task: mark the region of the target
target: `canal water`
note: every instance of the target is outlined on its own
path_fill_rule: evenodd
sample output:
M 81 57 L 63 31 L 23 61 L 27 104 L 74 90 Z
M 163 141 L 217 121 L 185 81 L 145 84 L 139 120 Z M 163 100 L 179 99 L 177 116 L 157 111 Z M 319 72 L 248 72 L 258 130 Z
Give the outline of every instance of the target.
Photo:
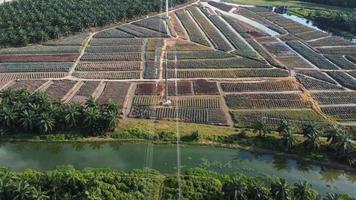
M 177 173 L 177 150 L 175 145 L 156 145 L 141 143 L 137 144 L 112 142 L 110 143 L 4 143 L 0 145 L 0 166 L 5 166 L 17 171 L 21 171 L 30 168 L 38 170 L 47 170 L 52 169 L 59 165 L 73 165 L 75 168 L 80 169 L 91 167 L 100 168 L 109 168 L 126 171 L 134 169 L 141 169 L 146 168 L 148 163 L 152 164 L 152 168 L 164 173 Z M 322 193 L 332 192 L 339 193 L 347 193 L 356 196 L 356 173 L 321 166 L 286 158 L 282 156 L 275 156 L 267 154 L 259 154 L 241 150 L 214 147 L 210 146 L 188 145 L 183 145 L 181 148 L 181 163 L 183 172 L 188 169 L 194 167 L 201 167 L 221 173 L 227 174 L 235 172 L 240 172 L 251 176 L 264 175 L 282 177 L 292 183 L 302 180 L 308 181 L 313 187 Z M 147 162 L 147 151 L 151 151 L 150 161 Z

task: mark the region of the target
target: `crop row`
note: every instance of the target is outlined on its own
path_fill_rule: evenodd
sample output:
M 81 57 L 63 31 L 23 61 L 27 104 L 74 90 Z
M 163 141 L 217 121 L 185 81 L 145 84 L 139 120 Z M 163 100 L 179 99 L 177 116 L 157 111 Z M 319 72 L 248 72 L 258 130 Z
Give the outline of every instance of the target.
M 15 90 L 18 89 L 24 88 L 25 89 L 29 92 L 32 93 L 42 85 L 48 81 L 44 80 L 16 80 L 16 81 L 10 88 Z
M 219 109 L 210 109 L 188 108 L 166 108 L 168 107 L 160 108 L 162 107 L 157 108 L 153 108 L 146 106 L 134 106 L 131 110 L 130 117 L 143 118 L 163 119 L 174 120 L 176 119 L 187 122 L 217 124 L 223 125 L 227 124 L 225 115 L 223 111 Z
M 241 58 L 216 59 L 206 59 L 184 60 L 178 60 L 177 62 L 173 61 L 169 61 L 168 66 L 170 68 L 174 68 L 175 66 L 179 69 L 186 69 L 193 68 L 191 69 L 208 68 L 215 68 L 213 69 L 222 68 L 268 68 L 272 67 L 262 62 L 257 61 L 252 59 L 246 58 L 241 57 Z
M 188 40 L 188 36 L 185 34 L 185 30 L 184 29 L 180 23 L 177 17 L 174 13 L 171 13 L 170 16 L 169 23 L 173 26 L 175 33 L 176 31 L 177 36 L 185 40 Z
M 334 84 L 335 84 L 335 81 L 334 81 L 324 73 L 319 71 L 320 70 L 297 70 L 296 72 L 300 74 L 306 75 L 307 76 L 312 77 L 316 79 L 320 79 L 320 80 Z
M 48 46 L 36 45 L 38 46 L 33 46 L 17 48 L 8 48 L 0 49 L 0 54 L 43 54 L 62 53 L 79 53 L 80 46 Z
M 158 61 L 146 61 L 143 75 L 144 79 L 158 79 L 160 75 L 160 62 Z
M 120 30 L 126 32 L 133 35 L 137 37 L 145 38 L 154 37 L 160 37 L 160 38 L 164 37 L 168 37 L 168 35 L 166 34 L 155 31 L 142 27 L 131 24 L 125 24 L 127 25 L 123 25 L 117 28 Z
M 160 95 L 163 89 L 161 84 L 159 83 L 141 83 L 136 85 L 135 95 Z
M 317 30 L 314 31 L 308 32 L 307 32 L 296 34 L 297 37 L 301 39 L 306 41 L 310 40 L 314 40 L 320 38 L 328 36 L 329 34 L 325 32 Z
M 68 73 L 60 72 L 34 72 L 32 73 L 1 73 L 0 76 L 0 81 L 7 80 L 27 79 L 32 79 L 57 78 L 62 78 L 66 76 L 67 74 Z
M 231 25 L 233 29 L 246 39 L 249 38 L 253 37 L 256 38 L 260 37 L 264 37 L 268 36 L 266 33 L 254 27 L 239 20 L 232 17 L 226 15 L 222 15 L 223 19 Z
M 274 66 L 278 67 L 282 67 L 280 63 L 263 47 L 255 40 L 251 38 L 250 39 L 246 39 L 246 40 L 260 55 L 269 63 Z
M 178 99 L 173 98 L 172 105 L 172 106 L 180 108 L 212 108 L 210 109 L 217 108 L 215 109 L 220 108 L 220 98 L 218 97 L 211 97 L 207 98 L 203 97 L 191 97 L 187 98 L 176 98 Z
M 101 54 L 89 53 L 85 53 L 81 58 L 82 61 L 140 61 L 142 60 L 141 55 L 141 53 L 126 53 L 108 54 Z
M 330 71 L 332 72 L 327 72 L 329 75 L 342 85 L 350 89 L 356 90 L 356 79 L 344 72 L 334 71 Z
M 346 55 L 345 58 L 354 63 L 355 65 L 356 63 L 356 56 Z
M 293 91 L 298 90 L 298 86 L 296 82 L 289 80 L 279 80 L 275 81 L 270 81 L 250 82 L 229 82 L 221 83 L 221 86 L 224 92 L 244 92 L 265 91 Z
M 356 104 L 356 93 L 354 92 L 324 92 L 320 93 L 312 93 L 313 98 L 317 100 L 320 104 Z
M 168 71 L 168 78 L 239 78 L 260 77 L 287 77 L 288 75 L 288 71 L 283 70 L 279 69 L 251 69 L 247 70 L 195 70 L 197 71 L 187 70 L 179 71 L 178 70 L 177 75 L 174 70 L 172 70 Z
M 172 51 L 168 52 L 168 59 L 171 60 L 175 60 L 176 57 L 179 60 L 194 59 L 213 59 L 230 58 L 234 56 L 230 54 L 220 51 L 215 51 L 212 50 L 208 51 Z
M 287 44 L 304 57 L 319 68 L 322 69 L 338 69 L 334 64 L 330 62 L 325 58 L 300 42 L 298 41 L 288 41 Z
M 114 45 L 112 46 L 125 45 L 143 45 L 144 43 L 144 39 L 136 38 L 99 38 L 95 38 L 91 41 L 90 45 L 93 46 L 107 46 Z
M 0 63 L 0 72 L 6 72 L 4 73 L 15 72 L 64 72 L 68 71 L 72 64 L 73 63 Z
M 79 34 L 62 38 L 57 40 L 50 41 L 45 43 L 45 45 L 52 46 L 82 46 L 84 42 L 89 35 L 88 33 L 83 33 Z
M 22 55 L 18 54 L 14 55 L 10 55 L 2 54 L 4 55 L 0 55 L 0 63 L 3 62 L 73 62 L 78 58 L 79 54 L 72 54 L 52 55 Z
M 192 18 L 193 17 L 190 17 L 186 10 L 178 10 L 180 11 L 176 11 L 176 15 L 179 19 L 187 32 L 189 36 L 191 41 L 198 43 L 202 45 L 209 46 L 209 42 L 206 39 L 202 33 L 200 29 L 195 23 Z
M 142 50 L 142 45 L 122 45 L 118 46 L 93 46 L 86 49 L 86 52 L 93 53 L 99 53 L 122 52 L 141 52 Z
M 355 64 L 348 60 L 342 55 L 326 55 L 327 58 L 335 64 L 339 66 L 340 68 L 345 69 L 356 69 L 356 64 Z
M 134 106 L 154 106 L 159 104 L 160 97 L 156 95 L 136 95 L 133 97 L 132 104 Z
M 116 29 L 108 29 L 110 30 L 106 30 L 98 33 L 94 35 L 94 38 L 133 38 L 134 36 L 123 31 Z
M 79 78 L 88 79 L 140 79 L 140 71 L 102 71 L 98 72 L 76 72 L 72 75 Z
M 351 55 L 355 57 L 356 55 L 356 46 L 348 46 L 346 47 L 341 47 L 325 48 L 317 48 L 319 52 L 321 52 L 323 54 L 327 54 L 344 55 Z
M 75 102 L 80 104 L 83 105 L 87 102 L 88 98 L 93 95 L 94 92 L 98 86 L 100 82 L 94 81 L 87 81 L 89 82 L 85 82 L 80 88 L 72 99 L 70 99 L 70 102 Z
M 255 125 L 256 121 L 262 118 L 266 118 L 268 126 L 272 129 L 276 129 L 283 120 L 287 120 L 297 126 L 302 128 L 302 125 L 311 121 L 320 122 L 324 121 L 322 117 L 312 110 L 310 109 L 291 110 L 285 109 L 287 110 L 282 110 L 250 111 L 233 111 L 231 112 L 233 120 L 234 120 L 238 127 L 252 127 Z
M 265 93 L 267 94 L 231 94 L 225 95 L 225 99 L 228 107 L 232 109 L 245 109 L 268 108 L 303 108 L 308 107 L 308 103 L 301 98 L 303 97 L 299 94 L 285 94 L 281 93 L 277 94 L 271 94 Z
M 328 37 L 316 40 L 308 43 L 309 44 L 314 47 L 329 46 L 335 46 L 350 45 L 351 43 L 351 42 L 344 39 L 340 37 L 335 36 L 332 36 Z
M 209 18 L 220 30 L 231 43 L 238 51 L 236 51 L 239 55 L 253 58 L 257 58 L 258 57 L 256 53 L 242 38 L 229 28 L 227 24 L 217 15 L 210 15 Z
M 292 69 L 301 68 L 313 68 L 313 66 L 301 57 L 296 55 L 294 56 L 283 57 L 279 57 L 276 59 L 284 65 L 289 67 L 288 68 Z
M 110 100 L 114 101 L 116 103 L 121 107 L 122 107 L 126 98 L 127 93 L 130 86 L 130 83 L 124 82 L 106 82 L 105 88 L 101 94 L 98 99 L 98 102 L 102 103 L 106 103 Z
M 219 91 L 216 82 L 211 82 L 204 79 L 200 79 L 193 82 L 194 93 L 197 95 L 212 95 L 219 94 Z
M 295 56 L 296 54 L 283 43 L 281 42 L 271 42 L 267 43 L 264 43 L 263 45 L 267 50 L 268 51 L 276 56 Z
M 321 108 L 324 113 L 338 120 L 343 121 L 355 121 L 356 119 L 356 107 L 354 106 L 344 106 L 340 107 L 323 107 Z
M 347 73 L 349 74 L 356 79 L 356 71 L 352 71 L 350 72 Z
M 175 82 L 172 81 L 168 82 L 168 95 L 173 96 L 190 95 L 192 95 L 193 94 L 192 89 L 192 83 L 189 81 L 181 81 Z
M 299 82 L 308 90 L 343 90 L 343 88 L 331 83 L 323 81 L 318 79 L 314 79 L 303 75 L 299 75 L 299 73 L 296 77 Z
M 166 34 L 168 34 L 165 22 L 163 21 L 161 17 L 151 17 L 133 23 L 133 24 L 147 28 L 152 30 Z
M 167 51 L 211 51 L 211 48 L 210 48 L 206 46 L 201 45 L 186 41 L 182 40 L 170 40 L 172 41 L 174 45 L 168 45 L 166 48 Z
M 141 68 L 141 62 L 139 61 L 126 61 L 121 62 L 82 62 L 77 65 L 76 68 L 77 71 L 133 71 L 140 70 Z
M 213 1 L 208 1 L 208 5 L 209 4 L 217 8 L 227 12 L 231 10 L 233 7 L 233 6 L 225 4 L 226 3 L 221 3 Z
M 189 7 L 188 9 L 191 13 L 193 17 L 200 26 L 210 40 L 217 49 L 225 51 L 229 51 L 233 49 L 231 47 L 229 44 L 223 37 L 219 32 L 205 16 L 201 12 L 199 8 L 195 6 L 191 6 L 193 7 Z
M 52 99 L 56 100 L 60 100 L 68 93 L 70 89 L 72 89 L 77 82 L 76 81 L 66 80 L 55 80 L 45 91 L 48 96 Z

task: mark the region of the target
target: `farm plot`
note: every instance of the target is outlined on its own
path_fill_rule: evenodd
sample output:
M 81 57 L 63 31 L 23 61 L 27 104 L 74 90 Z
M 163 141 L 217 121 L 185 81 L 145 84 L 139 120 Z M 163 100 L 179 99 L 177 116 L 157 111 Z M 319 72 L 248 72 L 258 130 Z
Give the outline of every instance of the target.
M 201 69 L 205 68 L 209 69 L 214 68 L 212 69 L 225 68 L 271 68 L 271 66 L 261 62 L 247 58 L 244 58 L 240 57 L 242 58 L 238 58 L 216 59 L 205 59 L 185 60 L 171 61 L 168 62 L 168 68 L 175 68 L 175 66 L 179 69 Z
M 141 52 L 142 50 L 142 45 L 121 45 L 117 46 L 92 46 L 86 49 L 86 52 L 91 53 L 106 53 L 123 52 Z
M 350 89 L 356 90 L 356 79 L 344 72 L 333 71 L 331 72 L 327 72 L 329 75 L 342 85 Z
M 356 69 L 356 64 L 355 64 L 348 60 L 342 55 L 326 55 L 326 59 L 327 58 L 332 62 L 338 66 L 343 69 Z
M 168 34 L 166 25 L 164 21 L 163 21 L 161 17 L 151 17 L 132 23 L 135 25 L 144 27 L 150 29 L 154 31 L 160 32 L 166 34 Z
M 158 61 L 147 61 L 146 60 L 145 65 L 143 76 L 144 79 L 158 79 L 160 75 L 160 62 Z
M 201 28 L 205 33 L 217 50 L 218 49 L 224 51 L 228 51 L 232 50 L 231 46 L 229 44 L 223 37 L 219 32 L 206 17 L 200 10 L 200 9 L 195 6 L 193 6 L 188 8 L 193 17 L 200 26 Z
M 329 46 L 338 46 L 349 45 L 353 44 L 351 42 L 344 39 L 340 37 L 334 36 L 329 36 L 331 37 L 327 37 L 310 42 L 308 42 L 308 44 L 314 47 Z
M 32 93 L 42 85 L 48 81 L 44 80 L 17 80 L 14 84 L 9 87 L 14 90 L 25 88 L 29 93 Z
M 268 91 L 297 91 L 299 88 L 298 84 L 294 81 L 290 80 L 268 80 L 264 81 L 260 81 L 256 82 L 257 81 L 251 82 L 225 82 L 221 83 L 221 87 L 224 92 L 243 92 Z
M 125 45 L 143 45 L 144 43 L 144 39 L 138 38 L 101 38 L 94 38 L 90 43 L 91 46 L 107 46 L 114 45 L 112 46 Z
M 127 53 L 105 54 L 89 53 L 85 53 L 81 58 L 82 61 L 141 61 L 141 53 Z
M 349 46 L 347 47 L 340 47 L 324 48 L 317 48 L 319 52 L 321 52 L 323 54 L 327 54 L 344 55 L 351 55 L 356 56 L 356 46 L 349 47 Z
M 189 81 L 178 81 L 177 83 L 175 82 L 168 82 L 168 95 L 171 96 L 182 96 L 193 95 L 192 88 L 193 87 L 191 82 Z
M 195 80 L 193 83 L 194 93 L 197 95 L 214 95 L 219 94 L 219 89 L 218 91 L 217 83 L 216 82 L 212 82 L 202 79 L 198 79 L 200 80 Z
M 261 56 L 270 64 L 277 67 L 283 67 L 264 47 L 255 40 L 251 38 L 250 39 L 246 39 L 246 40 Z
M 212 49 L 206 46 L 201 45 L 186 41 L 182 40 L 167 40 L 167 46 L 166 50 L 169 51 L 211 51 Z
M 89 33 L 83 33 L 79 34 L 63 38 L 57 40 L 53 40 L 45 43 L 45 45 L 52 46 L 82 46 L 87 38 L 89 37 Z
M 220 108 L 220 104 L 221 104 L 219 96 L 212 96 L 210 97 L 186 97 L 182 97 L 176 98 L 178 99 L 173 98 L 172 105 L 173 107 L 184 108 L 207 108 L 216 109 Z
M 161 38 L 149 38 L 147 41 L 146 47 L 146 51 L 157 51 L 158 49 L 160 52 L 164 44 L 164 40 Z
M 325 37 L 329 35 L 328 33 L 317 30 L 315 30 L 313 31 L 307 32 L 296 34 L 297 37 L 301 39 L 306 41 L 310 40 L 314 40 L 320 38 Z
M 163 89 L 163 85 L 159 83 L 140 83 L 136 85 L 135 95 L 160 95 Z
M 271 53 L 277 56 L 295 56 L 296 54 L 284 44 L 281 42 L 272 42 L 270 43 L 263 43 L 262 45 Z
M 178 38 L 183 38 L 181 39 L 187 40 L 189 39 L 184 29 L 174 13 L 171 13 L 170 16 L 169 20 L 169 24 L 171 24 L 173 26 L 174 30 L 177 35 Z
M 205 46 L 210 46 L 208 41 L 206 39 L 202 33 L 202 32 L 200 29 L 187 12 L 186 10 L 178 10 L 180 11 L 176 11 L 176 15 L 184 27 L 188 34 L 191 41 L 192 41 Z
M 156 95 L 135 95 L 133 98 L 132 102 L 133 106 L 154 106 L 159 105 L 160 101 L 160 97 Z
M 219 59 L 230 58 L 235 57 L 231 54 L 220 51 L 214 51 L 210 50 L 212 51 L 176 51 L 178 52 L 172 51 L 168 52 L 168 59 L 171 60 L 175 60 L 176 57 L 179 60 L 194 59 Z
M 107 82 L 103 91 L 99 97 L 98 98 L 98 102 L 102 103 L 106 103 L 110 100 L 111 100 L 116 103 L 121 107 L 122 107 L 126 98 L 127 93 L 130 86 L 130 83 L 124 82 Z
M 336 84 L 335 81 L 334 81 L 324 73 L 317 70 L 297 70 L 296 72 L 300 74 L 308 76 L 316 79 L 320 79 L 320 80 L 334 84 Z
M 220 29 L 220 30 L 235 48 L 237 49 L 236 54 L 243 56 L 254 58 L 258 58 L 256 51 L 255 51 L 242 39 L 240 35 L 239 35 L 228 27 L 228 25 L 217 15 L 208 15 L 209 19 L 214 23 L 216 27 Z
M 73 73 L 73 76 L 84 79 L 140 79 L 141 72 L 139 71 L 101 71 L 97 72 L 93 71 L 87 72 L 79 71 Z
M 300 42 L 298 41 L 288 41 L 287 44 L 292 48 L 319 68 L 322 69 L 338 69 L 334 64 L 330 62 L 325 58 Z
M 333 118 L 334 118 L 339 121 L 356 121 L 356 107 L 354 106 L 343 106 L 339 107 L 321 107 L 321 109 L 324 113 Z
M 71 66 L 73 64 L 71 63 L 0 63 L 0 72 L 4 73 L 19 72 L 67 72 Z
M 313 66 L 306 61 L 300 57 L 299 56 L 295 56 L 289 57 L 289 56 L 287 57 L 277 57 L 277 60 L 281 62 L 282 64 L 286 66 L 290 69 L 303 68 L 313 68 Z
M 177 72 L 177 77 L 174 70 L 169 70 L 168 73 L 168 78 L 248 78 L 257 77 L 261 78 L 268 77 L 274 78 L 275 77 L 288 77 L 288 71 L 283 70 L 279 69 L 259 69 L 237 70 L 221 70 L 215 69 L 217 70 L 181 70 Z
M 77 65 L 76 68 L 77 71 L 133 71 L 140 70 L 141 68 L 141 62 L 137 61 L 126 61 L 122 62 L 82 62 Z
M 335 104 L 356 104 L 356 92 L 323 92 L 321 93 L 312 93 L 313 98 L 317 100 L 320 104 L 324 105 Z
M 94 35 L 94 38 L 133 38 L 134 36 L 130 34 L 120 30 L 116 29 L 108 29 L 110 30 L 106 30 L 98 33 Z
M 319 79 L 315 79 L 307 76 L 297 74 L 296 79 L 308 90 L 344 90 L 343 88 L 337 85 L 326 82 Z
M 68 93 L 70 89 L 72 89 L 77 82 L 76 81 L 66 80 L 56 80 L 46 89 L 45 93 L 52 99 L 56 100 L 60 100 Z
M 306 108 L 310 106 L 307 101 L 303 100 L 302 94 L 283 94 L 285 93 L 274 94 L 264 93 L 266 94 L 259 93 L 261 94 L 229 94 L 224 96 L 228 107 L 232 109 L 252 109 L 283 108 Z
M 49 72 L 51 73 L 45 72 L 35 72 L 31 73 L 0 73 L 0 81 L 12 80 L 23 79 L 27 80 L 28 79 L 54 79 L 66 77 L 67 73 L 61 72 Z
M 169 37 L 168 35 L 160 32 L 154 31 L 150 29 L 145 28 L 140 26 L 137 26 L 133 24 L 126 24 L 116 28 L 118 29 L 125 32 L 135 36 L 138 37 L 143 38 L 158 37 L 160 38 L 165 37 Z
M 38 45 L 34 46 L 25 47 L 17 48 L 8 48 L 0 49 L 0 54 L 47 54 L 66 53 L 79 53 L 80 47 L 81 46 L 47 46 Z
M 221 3 L 213 1 L 208 1 L 208 5 L 209 4 L 219 9 L 227 12 L 231 10 L 233 7 L 233 6 L 225 4 L 226 3 Z
M 350 61 L 354 63 L 355 65 L 356 63 L 356 56 L 346 55 L 345 58 Z
M 48 62 L 74 62 L 79 56 L 79 54 L 72 54 L 52 55 L 21 55 L 17 54 L 12 55 L 8 54 L 6 55 L 0 55 L 0 63 L 3 62 Z
M 251 37 L 256 38 L 263 37 L 267 37 L 268 35 L 262 31 L 248 24 L 234 18 L 229 16 L 223 15 L 223 19 L 231 25 L 235 30 L 237 32 L 243 37 L 246 39 Z
M 296 110 L 269 110 L 271 111 L 261 110 L 247 111 L 243 110 L 235 111 L 231 111 L 232 118 L 238 127 L 253 127 L 257 120 L 264 118 L 268 121 L 269 128 L 273 129 L 277 129 L 282 120 L 286 120 L 291 122 L 301 128 L 303 124 L 311 122 L 315 122 L 324 123 L 326 119 L 324 119 L 314 111 L 310 109 L 300 109 Z
M 87 101 L 89 97 L 93 94 L 95 90 L 98 86 L 100 82 L 98 81 L 87 81 L 82 85 L 75 95 L 70 101 L 71 102 L 80 103 L 78 104 L 84 105 Z

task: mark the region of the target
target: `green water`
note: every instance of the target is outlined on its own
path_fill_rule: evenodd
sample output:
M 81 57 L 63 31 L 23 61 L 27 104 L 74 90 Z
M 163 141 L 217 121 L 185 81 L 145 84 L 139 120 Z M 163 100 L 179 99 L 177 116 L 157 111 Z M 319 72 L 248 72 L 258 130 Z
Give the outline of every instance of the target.
M 17 171 L 21 171 L 27 168 L 42 170 L 52 169 L 58 165 L 65 165 L 69 164 L 79 169 L 90 167 L 110 168 L 120 170 L 141 169 L 145 167 L 149 167 L 160 171 L 164 173 L 174 173 L 177 171 L 176 156 L 177 154 L 175 145 L 164 145 L 121 143 L 82 143 L 78 144 L 70 143 L 4 143 L 0 145 L 0 166 L 5 166 Z M 264 154 L 258 154 L 240 150 L 213 147 L 209 146 L 183 145 L 181 148 L 181 162 L 183 171 L 189 168 L 200 166 L 221 173 L 241 172 L 248 175 L 266 175 L 282 177 L 292 183 L 301 180 L 305 180 L 312 184 L 312 187 L 323 193 L 329 192 L 346 193 L 356 196 L 356 173 L 349 172 L 310 164 L 291 159 Z

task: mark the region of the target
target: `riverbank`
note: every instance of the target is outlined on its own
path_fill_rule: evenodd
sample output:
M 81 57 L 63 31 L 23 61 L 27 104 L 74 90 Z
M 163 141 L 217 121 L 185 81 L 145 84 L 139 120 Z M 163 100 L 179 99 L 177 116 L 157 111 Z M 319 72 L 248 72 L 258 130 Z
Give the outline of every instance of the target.
M 176 144 L 178 136 L 182 144 L 207 145 L 228 148 L 241 149 L 252 152 L 275 155 L 281 155 L 288 158 L 297 159 L 325 166 L 349 170 L 356 170 L 356 169 L 347 165 L 339 160 L 330 152 L 329 145 L 325 138 L 321 138 L 320 151 L 313 152 L 305 149 L 303 144 L 304 140 L 303 136 L 299 134 L 295 134 L 297 142 L 293 149 L 288 151 L 281 141 L 281 136 L 276 132 L 271 132 L 261 137 L 251 129 L 226 127 L 189 123 L 179 123 L 177 127 L 177 122 L 167 121 L 161 121 L 138 119 L 121 119 L 117 129 L 113 132 L 97 137 L 85 136 L 85 133 L 62 133 L 46 135 L 39 135 L 19 134 L 8 136 L 3 136 L 0 140 L 0 142 L 51 142 L 55 143 L 64 142 L 77 142 L 81 143 L 92 142 L 134 142 L 145 143 L 150 142 L 153 144 Z M 355 142 L 353 145 L 356 146 Z

